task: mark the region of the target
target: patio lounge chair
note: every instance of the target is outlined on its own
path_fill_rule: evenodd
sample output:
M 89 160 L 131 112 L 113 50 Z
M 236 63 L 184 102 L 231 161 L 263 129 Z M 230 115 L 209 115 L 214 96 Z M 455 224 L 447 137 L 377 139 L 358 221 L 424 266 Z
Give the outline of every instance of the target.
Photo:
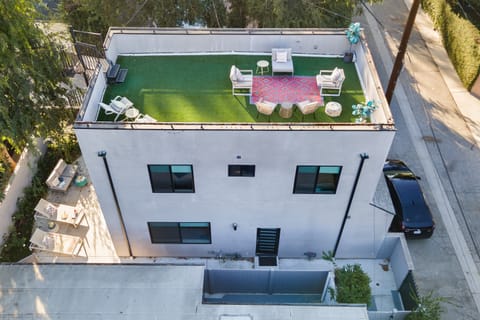
M 130 108 L 134 106 L 133 102 L 128 99 L 128 98 L 120 96 L 116 96 L 115 98 L 111 100 L 111 103 L 115 105 L 117 108 L 121 109 L 126 108 L 126 109 Z M 117 103 L 120 102 L 120 104 Z
M 332 70 L 320 70 L 320 74 L 316 76 L 317 86 L 320 87 L 320 96 L 340 96 L 342 87 L 345 78 L 344 69 L 336 68 Z M 324 92 L 326 89 L 329 93 Z
M 125 104 L 124 104 L 119 101 L 110 104 L 106 104 L 102 102 L 99 103 L 99 105 L 104 111 L 106 115 L 115 114 L 116 114 L 116 116 L 113 121 L 117 121 L 118 117 L 123 114 L 124 114 L 127 109 L 128 109 Z
M 300 102 L 298 102 L 297 105 L 298 108 L 302 114 L 302 122 L 303 120 L 305 115 L 312 114 L 313 114 L 315 119 L 316 119 L 315 113 L 318 108 L 320 107 L 320 103 L 316 101 L 306 100 Z
M 260 113 L 269 116 L 269 121 L 271 115 L 275 109 L 277 105 L 276 103 L 265 100 L 264 101 L 262 97 L 257 103 L 255 103 L 257 110 L 257 120 Z
M 54 253 L 65 255 L 78 256 L 82 248 L 85 250 L 83 240 L 81 237 L 52 232 L 47 232 L 37 228 L 34 232 L 30 240 L 29 249 Z
M 84 211 L 81 209 L 76 207 L 63 204 L 55 204 L 48 201 L 44 199 L 40 199 L 35 208 L 34 219 L 44 219 L 52 221 L 64 223 L 73 225 L 76 228 L 85 217 Z
M 140 114 L 135 121 L 135 122 L 146 123 L 153 123 L 157 122 L 157 120 L 149 115 L 147 114 Z
M 289 73 L 294 74 L 294 69 L 292 57 L 291 52 L 291 48 L 272 48 L 272 75 L 277 72 L 278 73 Z
M 229 77 L 232 83 L 232 95 L 237 95 L 250 96 L 252 92 L 253 76 L 253 70 L 242 70 L 238 69 L 235 65 L 232 65 L 230 71 Z

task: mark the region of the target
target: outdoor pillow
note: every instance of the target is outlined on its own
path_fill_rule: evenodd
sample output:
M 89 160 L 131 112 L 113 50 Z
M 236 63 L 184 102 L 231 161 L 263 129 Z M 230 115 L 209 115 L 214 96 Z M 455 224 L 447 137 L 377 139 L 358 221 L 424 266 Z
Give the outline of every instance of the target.
M 331 76 L 332 81 L 335 82 L 339 80 L 341 74 L 339 69 L 337 68 L 335 68 L 332 73 Z
M 276 55 L 276 62 L 283 63 L 287 62 L 287 51 L 278 51 Z
M 231 81 L 237 81 L 236 69 L 237 71 L 238 69 L 234 66 L 232 66 L 230 71 L 230 75 L 229 76 Z
M 236 67 L 235 76 L 238 82 L 239 81 L 245 81 L 245 77 L 242 75 L 241 71 L 237 68 Z

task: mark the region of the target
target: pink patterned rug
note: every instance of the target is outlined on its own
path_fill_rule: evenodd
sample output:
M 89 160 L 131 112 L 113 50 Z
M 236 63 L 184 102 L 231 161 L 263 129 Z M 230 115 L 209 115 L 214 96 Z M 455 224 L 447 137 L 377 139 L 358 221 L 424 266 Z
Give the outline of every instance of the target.
M 253 78 L 252 95 L 249 101 L 253 104 L 257 102 L 260 98 L 273 102 L 279 103 L 286 102 L 290 102 L 294 103 L 306 100 L 318 101 L 318 102 L 322 103 L 322 99 L 319 88 L 317 86 L 315 77 L 301 76 L 254 76 Z

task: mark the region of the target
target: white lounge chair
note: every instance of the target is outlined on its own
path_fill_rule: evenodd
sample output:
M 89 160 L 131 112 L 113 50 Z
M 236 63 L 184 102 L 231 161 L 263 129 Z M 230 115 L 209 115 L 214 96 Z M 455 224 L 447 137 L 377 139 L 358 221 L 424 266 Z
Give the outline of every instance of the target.
M 135 120 L 135 122 L 146 123 L 153 123 L 157 122 L 157 120 L 149 115 L 147 114 L 140 114 Z
M 106 104 L 102 102 L 99 103 L 99 105 L 104 111 L 106 115 L 115 114 L 117 115 L 114 119 L 116 122 L 120 115 L 124 114 L 125 112 L 128 108 L 124 104 L 119 101 L 110 104 Z
M 34 219 L 44 219 L 73 225 L 76 228 L 85 217 L 84 210 L 76 207 L 63 204 L 55 204 L 48 201 L 44 199 L 40 199 L 35 208 Z
M 83 240 L 81 237 L 52 232 L 47 232 L 37 228 L 34 232 L 30 240 L 30 244 L 29 249 L 54 253 L 65 255 L 78 256 L 82 248 L 85 250 Z
M 345 78 L 344 69 L 336 68 L 332 70 L 320 70 L 320 74 L 316 76 L 317 86 L 320 87 L 320 96 L 340 96 L 342 87 Z M 324 92 L 325 89 L 329 92 Z
M 253 76 L 253 70 L 242 70 L 238 69 L 235 65 L 232 65 L 230 71 L 229 77 L 232 83 L 232 95 L 237 95 L 250 96 L 252 92 Z
M 130 108 L 134 106 L 133 102 L 131 101 L 126 97 L 120 96 L 116 96 L 115 98 L 111 100 L 112 103 L 116 105 L 118 105 L 119 108 Z M 119 102 L 124 106 L 116 104 Z
M 291 51 L 291 48 L 272 48 L 272 75 L 277 72 L 278 73 L 289 73 L 294 74 L 294 69 Z

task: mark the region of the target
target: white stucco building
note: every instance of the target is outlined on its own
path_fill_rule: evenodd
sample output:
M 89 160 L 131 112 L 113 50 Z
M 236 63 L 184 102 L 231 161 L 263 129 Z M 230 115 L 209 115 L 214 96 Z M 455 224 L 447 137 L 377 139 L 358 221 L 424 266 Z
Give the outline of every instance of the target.
M 75 129 L 86 164 L 117 251 L 120 256 L 151 257 L 211 257 L 221 254 L 235 254 L 245 257 L 269 255 L 287 258 L 304 257 L 305 252 L 313 252 L 320 256 L 325 251 L 333 251 L 338 258 L 376 258 L 380 251 L 391 220 L 390 214 L 371 206 L 395 132 L 394 123 L 366 43 L 362 41 L 355 46 L 356 59 L 354 66 L 365 100 L 373 100 L 379 106 L 365 123 L 314 120 L 277 122 L 257 121 L 254 116 L 251 121 L 170 121 L 159 118 L 157 122 L 115 121 L 99 118 L 99 104 L 110 89 L 117 93 L 125 87 L 124 97 L 138 96 L 134 103 L 141 113 L 152 113 L 153 107 L 148 101 L 148 92 L 131 92 L 128 85 L 138 75 L 130 66 L 124 85 L 108 84 L 105 71 L 99 69 L 91 84 L 84 104 L 75 123 Z M 304 29 L 300 30 L 242 30 L 122 29 L 111 28 L 105 41 L 106 58 L 115 64 L 119 57 L 186 56 L 230 55 L 235 56 L 269 55 L 272 48 L 292 48 L 293 59 L 305 57 L 338 61 L 350 47 L 343 30 Z M 225 73 L 227 96 L 231 97 L 230 81 Z M 345 82 L 342 96 L 353 95 Z M 343 105 L 343 113 L 351 113 L 350 105 Z M 325 112 L 323 107 L 316 112 Z

